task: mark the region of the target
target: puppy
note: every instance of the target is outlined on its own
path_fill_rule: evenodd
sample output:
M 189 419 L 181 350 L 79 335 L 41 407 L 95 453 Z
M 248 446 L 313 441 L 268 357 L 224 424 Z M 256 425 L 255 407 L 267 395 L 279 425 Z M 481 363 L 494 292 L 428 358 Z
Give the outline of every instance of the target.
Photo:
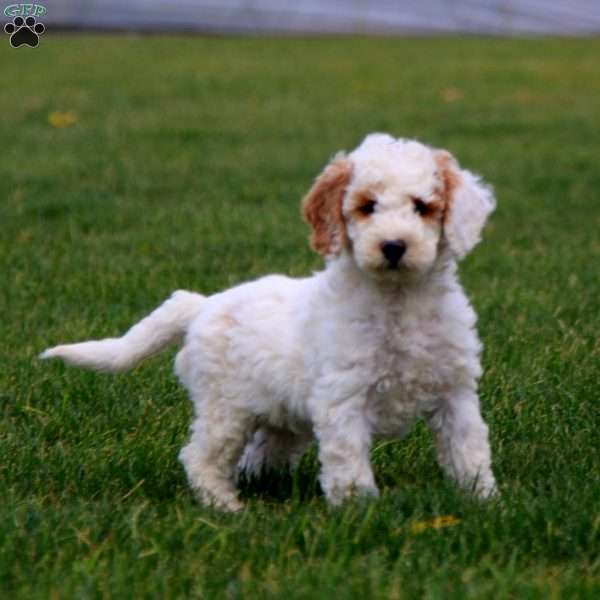
M 461 169 L 450 153 L 384 134 L 371 134 L 350 154 L 339 153 L 321 173 L 303 201 L 303 215 L 312 228 L 312 247 L 326 259 L 325 270 L 301 280 L 273 274 L 208 297 L 180 290 L 122 337 L 54 347 L 43 352 L 42 358 L 57 357 L 72 365 L 113 372 L 126 370 L 170 344 L 183 342 L 174 367 L 196 410 L 189 441 L 180 454 L 190 485 L 202 501 L 230 511 L 242 508 L 235 486 L 236 474 L 296 463 L 314 437 L 318 441 L 321 485 L 328 501 L 336 506 L 353 494 L 378 495 L 368 453 L 374 438 L 402 436 L 417 419 L 425 418 L 436 438 L 439 463 L 445 472 L 462 486 L 483 498 L 495 494 L 487 427 L 481 417 L 477 392 L 481 345 L 475 330 L 476 316 L 457 279 L 457 262 L 478 243 L 482 227 L 496 205 L 491 189 L 470 172 Z

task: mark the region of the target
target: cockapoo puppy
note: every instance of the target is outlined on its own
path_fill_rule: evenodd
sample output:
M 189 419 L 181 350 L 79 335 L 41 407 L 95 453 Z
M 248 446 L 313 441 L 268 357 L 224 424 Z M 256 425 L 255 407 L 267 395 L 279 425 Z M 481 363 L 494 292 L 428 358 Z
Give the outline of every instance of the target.
M 179 454 L 191 486 L 203 502 L 229 510 L 241 509 L 234 481 L 241 470 L 251 475 L 263 469 L 296 463 L 314 437 L 318 441 L 321 485 L 328 501 L 335 505 L 353 494 L 379 495 L 368 454 L 374 438 L 402 436 L 419 417 L 425 419 L 436 437 L 439 464 L 458 484 L 484 498 L 495 493 L 487 428 L 481 416 L 477 391 L 481 345 L 475 330 L 476 316 L 457 278 L 457 262 L 477 244 L 486 219 L 496 206 L 491 189 L 470 172 L 462 169 L 448 152 L 384 134 L 371 134 L 350 154 L 339 153 L 321 173 L 303 201 L 303 214 L 312 228 L 312 247 L 326 259 L 326 270 L 301 280 L 273 274 L 208 297 L 180 290 L 122 337 L 54 347 L 43 352 L 42 358 L 58 357 L 71 364 L 103 371 L 123 371 L 173 343 L 182 343 L 174 369 L 193 400 L 195 413 L 190 440 Z

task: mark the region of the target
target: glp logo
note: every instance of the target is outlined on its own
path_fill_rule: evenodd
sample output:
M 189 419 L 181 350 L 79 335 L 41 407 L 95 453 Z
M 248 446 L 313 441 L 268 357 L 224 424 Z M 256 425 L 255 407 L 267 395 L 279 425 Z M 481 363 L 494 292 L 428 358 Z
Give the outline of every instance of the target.
M 12 22 L 6 23 L 3 30 L 10 35 L 10 45 L 15 48 L 24 45 L 35 47 L 39 44 L 39 36 L 45 32 L 45 26 L 38 19 L 46 14 L 47 10 L 45 6 L 38 4 L 14 4 L 7 6 L 4 10 L 4 15 L 8 17 L 12 17 Z

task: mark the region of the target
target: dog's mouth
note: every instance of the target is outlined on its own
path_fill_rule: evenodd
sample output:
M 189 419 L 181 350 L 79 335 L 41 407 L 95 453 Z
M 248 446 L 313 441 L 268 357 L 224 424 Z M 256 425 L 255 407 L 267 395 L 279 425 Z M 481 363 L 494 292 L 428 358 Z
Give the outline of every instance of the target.
M 373 279 L 383 284 L 398 285 L 408 284 L 419 280 L 423 277 L 428 275 L 433 267 L 433 264 L 415 264 L 409 257 L 405 257 L 402 261 L 394 264 L 390 264 L 386 261 L 379 261 L 378 263 L 365 266 L 362 270 Z
M 406 268 L 404 264 L 402 263 L 397 263 L 393 264 L 387 264 L 382 266 L 383 270 L 392 271 L 398 271 L 402 270 Z
M 375 271 L 382 273 L 395 273 L 410 272 L 414 270 L 409 262 L 403 259 L 403 260 L 396 262 L 390 262 L 384 259 L 375 266 Z
M 380 264 L 370 266 L 370 267 L 364 270 L 375 280 L 381 283 L 387 283 L 397 285 L 412 279 L 418 273 L 404 262 L 392 265 L 381 262 Z

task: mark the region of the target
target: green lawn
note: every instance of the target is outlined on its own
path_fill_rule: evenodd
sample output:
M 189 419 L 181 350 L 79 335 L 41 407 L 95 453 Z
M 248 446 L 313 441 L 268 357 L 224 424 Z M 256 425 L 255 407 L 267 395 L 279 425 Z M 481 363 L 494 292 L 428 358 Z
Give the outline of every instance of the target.
M 600 597 L 600 289 L 600 40 L 395 39 L 205 39 L 192 37 L 60 36 L 49 32 L 36 49 L 1 47 L 0 282 L 0 597 L 4 599 L 123 598 L 370 598 L 428 599 L 511 598 L 567 599 Z M 482 244 L 462 265 L 462 278 L 479 313 L 486 371 L 481 387 L 483 412 L 489 423 L 501 501 L 480 506 L 461 494 L 439 474 L 429 433 L 420 426 L 406 439 L 375 446 L 373 457 L 382 499 L 328 510 L 316 484 L 317 464 L 313 450 L 298 471 L 245 488 L 249 506 L 242 514 L 224 515 L 194 503 L 176 457 L 187 435 L 191 407 L 172 373 L 172 351 L 120 377 L 94 374 L 36 361 L 37 352 L 54 343 L 119 334 L 179 287 L 211 292 L 273 271 L 302 276 L 319 267 L 299 215 L 299 199 L 332 152 L 350 148 L 375 129 L 445 147 L 495 185 L 499 202 Z M 414 527 L 439 515 L 458 520 L 443 529 Z

